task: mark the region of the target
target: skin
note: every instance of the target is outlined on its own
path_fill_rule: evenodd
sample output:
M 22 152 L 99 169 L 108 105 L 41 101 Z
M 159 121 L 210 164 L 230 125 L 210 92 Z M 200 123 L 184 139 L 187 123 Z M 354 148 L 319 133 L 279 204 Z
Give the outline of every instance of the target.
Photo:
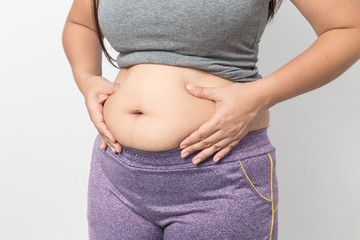
M 214 159 L 215 163 L 226 155 L 249 131 L 264 112 L 276 104 L 325 85 L 340 75 L 358 60 L 360 56 L 360 0 L 344 0 L 340 1 L 330 0 L 292 0 L 293 3 L 310 23 L 319 38 L 306 50 L 274 73 L 262 79 L 248 83 L 236 83 L 223 87 L 210 87 L 190 86 L 188 92 L 196 97 L 214 101 L 216 105 L 216 111 L 212 117 L 180 143 L 182 158 L 200 149 L 200 152 L 192 159 L 195 165 L 216 152 Z M 122 148 L 105 125 L 102 113 L 102 105 L 109 96 L 116 92 L 119 86 L 101 77 L 101 49 L 96 36 L 96 29 L 91 20 L 91 2 L 87 0 L 75 0 L 64 29 L 63 38 L 63 46 L 72 68 L 75 81 L 83 95 L 90 117 L 100 134 L 101 148 L 105 149 L 108 145 L 114 152 L 120 152 Z M 73 37 L 75 30 L 78 38 Z M 248 104 L 241 105 L 241 101 Z
M 214 157 L 215 163 L 228 153 L 240 140 L 245 135 L 252 124 L 263 111 L 281 102 L 318 88 L 330 82 L 344 72 L 360 58 L 360 0 L 344 0 L 340 1 L 334 0 L 292 0 L 292 2 L 310 23 L 318 37 L 310 47 L 291 61 L 272 74 L 255 82 L 243 84 L 236 84 L 223 88 L 205 88 L 197 86 L 190 86 L 190 93 L 197 97 L 215 100 L 217 109 L 213 117 L 180 143 L 182 149 L 182 157 L 197 150 L 202 150 L 192 159 L 195 164 L 205 159 L 217 151 Z M 237 103 L 247 102 L 245 106 Z
M 166 150 L 177 147 L 181 141 L 204 122 L 209 119 L 214 112 L 216 106 L 213 101 L 197 98 L 188 93 L 185 88 L 186 83 L 191 83 L 207 87 L 218 87 L 233 84 L 231 81 L 198 69 L 176 66 L 138 64 L 129 68 L 121 68 L 114 84 L 101 76 L 101 62 L 102 50 L 97 38 L 97 34 L 91 12 L 91 0 L 74 0 L 73 4 L 66 21 L 63 33 L 63 46 L 73 71 L 74 78 L 81 92 L 84 96 L 86 107 L 92 120 L 100 135 L 102 151 L 108 147 L 115 153 L 121 152 L 122 148 L 119 143 L 141 149 L 145 148 L 154 151 Z M 269 111 L 266 111 L 254 125 L 252 130 L 263 128 L 269 124 Z M 160 98 L 149 98 L 139 104 L 138 99 L 146 99 L 149 94 L 162 94 Z M 146 114 L 138 115 L 128 114 L 139 111 Z M 139 96 L 140 89 L 146 94 Z M 154 86 L 150 87 L 149 82 Z M 130 84 L 120 84 L 126 82 Z
M 85 100 L 85 103 L 91 119 L 99 133 L 101 142 L 101 149 L 105 149 L 108 145 L 113 151 L 121 151 L 121 147 L 109 130 L 105 124 L 102 112 L 102 105 L 111 94 L 115 93 L 119 86 L 119 84 L 111 82 L 102 76 L 102 50 L 97 36 L 97 32 L 95 24 L 92 20 L 92 1 L 88 0 L 74 0 L 66 21 L 63 31 L 62 40 L 63 48 L 71 66 L 74 79 Z

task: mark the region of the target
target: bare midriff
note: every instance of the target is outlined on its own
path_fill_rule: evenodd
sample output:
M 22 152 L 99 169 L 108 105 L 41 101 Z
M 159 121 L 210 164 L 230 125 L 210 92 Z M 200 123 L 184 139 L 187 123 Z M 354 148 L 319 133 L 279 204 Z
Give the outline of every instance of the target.
M 104 119 L 107 126 L 120 145 L 132 148 L 149 151 L 163 151 L 173 149 L 179 147 L 180 142 L 196 130 L 212 116 L 215 112 L 215 101 L 195 97 L 188 92 L 185 87 L 188 82 L 197 85 L 205 87 L 220 87 L 235 84 L 231 81 L 201 70 L 192 68 L 157 64 L 140 64 L 127 68 L 121 68 L 114 82 L 120 83 L 120 88 L 105 101 L 103 111 Z M 270 120 L 269 110 L 266 110 L 258 119 L 256 123 L 252 125 L 251 131 L 267 127 Z

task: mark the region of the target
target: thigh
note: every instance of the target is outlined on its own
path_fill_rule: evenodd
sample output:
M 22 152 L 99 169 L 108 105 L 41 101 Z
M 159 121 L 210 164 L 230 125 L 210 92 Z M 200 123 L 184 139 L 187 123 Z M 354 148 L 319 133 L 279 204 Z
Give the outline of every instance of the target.
M 91 167 L 88 185 L 88 198 L 87 213 L 89 237 L 90 240 L 143 240 L 158 240 L 162 239 L 163 231 L 161 228 L 148 221 L 142 216 L 131 209 L 121 200 L 116 189 L 111 184 L 103 173 L 100 165 L 99 164 L 99 158 L 103 157 L 101 151 L 94 150 L 91 162 Z M 95 145 L 100 148 L 98 144 Z
M 184 240 L 188 239 L 207 240 L 223 239 L 232 240 L 260 240 L 277 239 L 277 226 L 278 216 L 277 212 L 278 194 L 278 189 L 275 168 L 275 151 L 268 154 L 267 153 L 234 162 L 221 164 L 217 167 L 217 171 L 224 176 L 223 184 L 226 188 L 216 190 L 217 192 L 211 193 L 214 198 L 207 201 L 199 201 L 195 202 L 197 211 L 181 218 L 181 221 L 176 221 L 169 225 L 164 230 L 164 240 Z M 217 178 L 223 178 L 219 174 Z

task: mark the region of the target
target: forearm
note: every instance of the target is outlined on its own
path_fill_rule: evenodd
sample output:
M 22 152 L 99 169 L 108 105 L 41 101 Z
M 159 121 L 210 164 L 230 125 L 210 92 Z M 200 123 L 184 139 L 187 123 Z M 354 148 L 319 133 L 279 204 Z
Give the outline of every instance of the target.
M 258 81 L 266 99 L 266 108 L 270 108 L 276 104 L 320 87 L 330 82 L 339 76 L 355 63 L 360 57 L 360 29 L 353 28 L 349 29 L 338 29 L 330 30 L 321 34 L 309 48 L 274 73 Z
M 96 32 L 86 27 L 79 24 L 67 21 L 64 28 L 62 37 L 62 41 L 65 53 L 71 66 L 74 79 L 76 83 L 83 95 L 85 95 L 86 87 L 86 77 L 92 75 L 101 76 L 102 72 L 102 50 Z

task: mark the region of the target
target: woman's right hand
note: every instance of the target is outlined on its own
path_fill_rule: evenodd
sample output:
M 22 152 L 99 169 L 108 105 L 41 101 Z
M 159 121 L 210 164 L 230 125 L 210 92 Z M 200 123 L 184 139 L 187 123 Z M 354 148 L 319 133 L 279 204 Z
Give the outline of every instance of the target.
M 91 120 L 94 124 L 99 133 L 101 144 L 101 150 L 105 150 L 108 146 L 115 153 L 121 152 L 121 146 L 116 140 L 107 127 L 104 121 L 103 112 L 103 105 L 106 100 L 110 95 L 115 93 L 119 87 L 119 83 L 113 83 L 101 76 L 90 76 L 83 82 L 86 82 L 86 85 L 82 91 L 85 98 L 85 103 Z

